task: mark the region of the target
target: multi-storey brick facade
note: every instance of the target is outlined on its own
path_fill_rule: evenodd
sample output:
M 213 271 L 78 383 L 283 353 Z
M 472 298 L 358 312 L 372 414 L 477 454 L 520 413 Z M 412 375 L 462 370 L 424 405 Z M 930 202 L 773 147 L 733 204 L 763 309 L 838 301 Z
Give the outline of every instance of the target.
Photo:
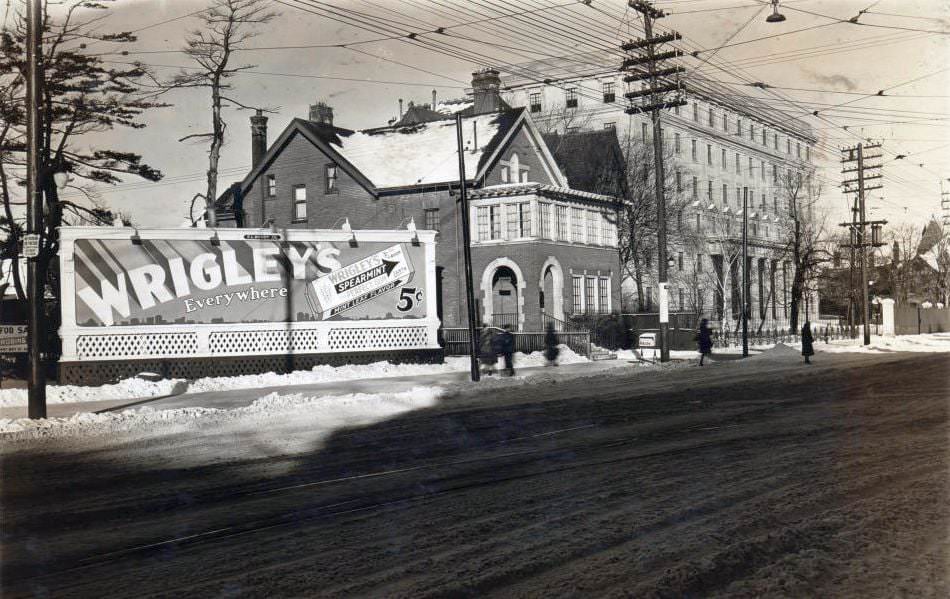
M 699 310 L 715 320 L 732 321 L 739 313 L 739 284 L 736 275 L 741 263 L 736 254 L 741 237 L 743 194 L 748 193 L 749 211 L 750 298 L 752 318 L 770 327 L 784 324 L 788 320 L 792 267 L 783 253 L 791 226 L 785 179 L 801 176 L 806 180 L 805 189 L 810 189 L 816 138 L 804 124 L 755 101 L 732 102 L 726 92 L 706 83 L 689 88 L 688 105 L 663 112 L 663 141 L 671 170 L 684 203 L 683 224 L 693 230 L 692 238 L 706 239 L 698 249 L 694 244 L 678 244 L 673 235 L 669 251 L 675 263 L 670 270 L 670 298 L 672 309 Z M 653 143 L 649 115 L 625 115 L 624 83 L 616 65 L 605 61 L 603 74 L 576 76 L 576 63 L 564 63 L 562 72 L 549 60 L 544 62 L 544 71 L 554 81 L 544 84 L 513 76 L 503 79 L 504 98 L 511 106 L 523 106 L 547 131 L 614 129 L 625 147 L 630 143 Z M 653 274 L 642 299 L 647 308 L 656 306 L 656 282 Z M 696 285 L 697 271 L 710 280 L 706 285 Z M 590 56 L 584 59 L 594 65 L 603 58 Z M 808 200 L 802 205 L 814 209 Z
M 480 321 L 512 325 L 519 330 L 541 330 L 545 314 L 562 320 L 575 311 L 607 312 L 619 306 L 619 271 L 613 198 L 571 189 L 525 109 L 478 113 L 472 109 L 462 120 L 467 187 L 470 191 L 473 276 Z M 240 184 L 244 226 L 286 228 L 339 228 L 348 222 L 358 240 L 360 229 L 405 228 L 411 220 L 418 229 L 437 229 L 437 270 L 440 315 L 446 327 L 465 326 L 466 319 L 460 220 L 458 210 L 458 158 L 454 118 L 354 132 L 332 125 L 332 112 L 320 109 L 307 120 L 295 118 L 267 150 Z M 253 122 L 255 139 L 261 140 L 262 122 Z M 572 277 L 584 280 L 578 298 Z M 596 291 L 586 293 L 590 278 Z M 572 227 L 584 233 L 572 235 Z

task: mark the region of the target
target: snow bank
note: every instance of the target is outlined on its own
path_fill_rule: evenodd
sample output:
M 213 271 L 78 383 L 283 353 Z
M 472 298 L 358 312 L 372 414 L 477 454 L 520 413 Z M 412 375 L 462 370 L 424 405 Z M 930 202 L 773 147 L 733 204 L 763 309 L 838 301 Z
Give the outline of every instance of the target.
M 311 432 L 327 432 L 347 426 L 363 426 L 413 410 L 430 407 L 436 404 L 443 391 L 440 387 L 415 387 L 407 391 L 389 394 L 356 394 L 316 397 L 299 394 L 280 395 L 272 393 L 257 400 L 247 407 L 225 410 L 213 408 L 186 408 L 161 410 L 145 407 L 105 413 L 79 413 L 70 417 L 35 420 L 27 419 L 0 419 L 0 432 L 5 440 L 79 436 L 86 437 L 123 433 L 160 434 L 169 432 L 169 428 L 192 428 L 203 426 L 238 423 L 242 429 L 264 430 L 267 421 L 284 419 Z
M 206 377 L 188 383 L 187 392 L 192 393 L 334 382 L 378 378 L 430 375 L 467 371 L 469 367 L 469 357 L 448 357 L 443 364 L 395 364 L 385 361 L 368 364 L 338 366 L 318 365 L 311 369 L 282 374 L 272 372 L 230 377 Z M 47 403 L 63 403 L 156 397 L 170 394 L 180 380 L 162 380 L 153 382 L 132 378 L 114 384 L 95 387 L 61 386 L 47 386 Z M 27 405 L 27 389 L 1 389 L 0 394 L 0 407 L 19 407 Z M 526 354 L 519 352 L 514 355 L 515 368 L 543 366 L 545 361 L 542 351 Z M 589 361 L 586 357 L 578 355 L 565 345 L 560 345 L 559 364 L 570 364 Z
M 888 337 L 872 336 L 870 345 L 866 346 L 862 345 L 861 339 L 834 341 L 830 344 L 815 343 L 816 350 L 833 353 L 855 352 L 872 353 L 899 352 L 950 352 L 950 333 L 934 333 L 936 334 L 906 335 Z

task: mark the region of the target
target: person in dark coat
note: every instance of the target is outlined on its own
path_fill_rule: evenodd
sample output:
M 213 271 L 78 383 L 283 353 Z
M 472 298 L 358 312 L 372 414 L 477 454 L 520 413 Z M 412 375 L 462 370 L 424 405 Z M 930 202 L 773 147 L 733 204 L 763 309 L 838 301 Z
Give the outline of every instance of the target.
M 497 353 L 495 350 L 495 336 L 490 328 L 485 325 L 479 333 L 479 357 L 481 364 L 483 374 L 490 375 L 494 374 L 497 361 Z
M 708 319 L 703 318 L 701 321 L 698 333 L 696 337 L 698 345 L 698 350 L 701 355 L 699 365 L 703 367 L 703 362 L 706 355 L 711 355 L 713 344 L 711 334 L 711 330 L 708 325 Z
M 548 366 L 556 366 L 559 353 L 558 341 L 554 326 L 552 322 L 548 322 L 546 326 L 545 337 L 545 347 L 544 354 Z
M 513 376 L 514 372 L 513 365 L 514 338 L 510 330 L 510 325 L 505 325 L 503 330 L 495 336 L 495 343 L 493 346 L 496 352 L 501 354 L 504 359 L 504 371 L 507 376 Z
M 806 321 L 801 330 L 802 355 L 804 356 L 804 361 L 806 364 L 810 364 L 810 356 L 814 355 L 813 340 L 814 342 L 810 322 Z

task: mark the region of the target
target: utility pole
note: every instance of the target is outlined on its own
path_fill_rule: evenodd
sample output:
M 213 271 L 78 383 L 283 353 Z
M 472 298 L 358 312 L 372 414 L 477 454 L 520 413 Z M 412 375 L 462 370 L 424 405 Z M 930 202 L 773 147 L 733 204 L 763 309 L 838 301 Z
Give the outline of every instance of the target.
M 743 210 L 742 233 L 742 284 L 741 303 L 742 345 L 743 357 L 748 357 L 749 353 L 748 342 L 748 327 L 749 297 L 750 293 L 748 271 L 748 187 L 743 187 Z
M 843 181 L 844 193 L 857 193 L 857 223 L 853 217 L 851 223 L 841 223 L 841 227 L 849 227 L 852 233 L 851 238 L 855 240 L 849 246 L 859 253 L 861 273 L 861 305 L 863 329 L 863 345 L 870 345 L 870 305 L 868 299 L 868 271 L 867 248 L 881 246 L 880 237 L 880 229 L 887 221 L 866 221 L 866 192 L 883 188 L 880 183 L 867 186 L 866 180 L 882 179 L 883 175 L 877 169 L 882 168 L 882 164 L 866 164 L 865 160 L 873 160 L 881 158 L 881 154 L 866 156 L 863 151 L 881 149 L 881 144 L 865 145 L 863 142 L 854 147 L 842 149 L 848 156 L 841 161 L 846 165 L 856 161 L 856 167 L 843 169 L 842 174 L 857 173 L 857 178 Z M 872 228 L 872 239 L 869 243 L 866 239 L 866 228 L 869 224 Z M 857 182 L 857 189 L 848 186 Z
M 669 362 L 669 312 L 667 246 L 666 237 L 666 211 L 664 191 L 665 180 L 663 162 L 663 145 L 661 119 L 661 111 L 686 104 L 683 85 L 678 79 L 668 79 L 686 70 L 682 66 L 660 68 L 662 61 L 672 59 L 683 55 L 681 50 L 673 50 L 661 53 L 657 52 L 657 45 L 681 39 L 680 33 L 673 32 L 658 36 L 653 35 L 653 20 L 666 16 L 663 12 L 654 8 L 651 3 L 643 0 L 628 0 L 628 6 L 641 14 L 644 22 L 645 39 L 627 41 L 620 49 L 633 54 L 623 61 L 621 70 L 628 72 L 623 81 L 629 83 L 640 81 L 643 87 L 640 91 L 627 91 L 624 96 L 629 100 L 642 99 L 643 103 L 639 105 L 632 104 L 624 111 L 628 114 L 651 113 L 655 168 L 654 183 L 657 207 L 658 280 L 660 307 L 660 362 Z M 664 96 L 675 92 L 675 97 L 668 99 Z
M 43 245 L 39 241 L 43 228 L 43 177 L 40 151 L 42 130 L 40 104 L 43 98 L 42 49 L 42 0 L 26 0 L 27 35 L 26 44 L 27 78 L 26 84 L 27 155 L 27 236 L 35 247 Z M 28 416 L 33 419 L 46 418 L 45 362 L 43 357 L 44 327 L 45 276 L 39 267 L 39 257 L 35 251 L 27 257 L 27 291 L 29 307 L 28 332 L 29 379 L 28 384 Z
M 469 339 L 470 365 L 471 381 L 480 381 L 480 375 L 477 358 L 478 341 L 476 327 L 471 252 L 471 241 L 469 211 L 466 190 L 466 182 L 464 146 L 463 140 L 462 117 L 461 113 L 457 113 L 456 117 L 459 170 L 459 188 L 460 192 L 459 209 L 461 213 L 464 253 L 465 276 Z

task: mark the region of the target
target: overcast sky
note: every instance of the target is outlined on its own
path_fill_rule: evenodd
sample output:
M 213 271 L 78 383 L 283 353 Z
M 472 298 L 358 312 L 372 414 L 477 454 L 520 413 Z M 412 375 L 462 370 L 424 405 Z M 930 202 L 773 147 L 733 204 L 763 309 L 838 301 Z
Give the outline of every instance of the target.
M 783 0 L 781 11 L 788 19 L 779 25 L 764 22 L 770 9 L 758 0 L 669 0 L 655 4 L 670 13 L 660 24 L 679 31 L 692 48 L 708 48 L 737 43 L 718 51 L 713 60 L 721 68 L 703 67 L 705 76 L 724 81 L 759 81 L 788 89 L 778 90 L 795 104 L 774 98 L 776 105 L 795 115 L 851 101 L 811 121 L 825 142 L 835 147 L 857 143 L 855 134 L 885 140 L 886 188 L 874 198 L 872 216 L 919 223 L 940 211 L 939 180 L 950 176 L 950 74 L 948 57 L 950 24 L 950 2 L 943 0 Z M 386 37 L 329 18 L 325 9 L 355 11 L 387 20 L 386 24 L 400 34 L 483 20 L 447 30 L 452 37 L 432 33 L 421 38 L 447 42 L 480 57 L 461 59 L 398 40 L 380 41 L 344 48 L 263 49 L 239 53 L 235 63 L 256 65 L 251 72 L 235 77 L 233 95 L 248 105 L 272 107 L 268 138 L 273 141 L 291 118 L 306 116 L 308 105 L 321 98 L 334 106 L 336 124 L 353 129 L 383 125 L 398 112 L 398 98 L 428 103 L 435 88 L 441 98 L 463 96 L 473 69 L 490 64 L 505 72 L 503 64 L 604 48 L 625 38 L 625 0 L 592 0 L 590 6 L 568 0 L 379 0 L 292 0 L 272 3 L 280 17 L 263 27 L 251 46 L 260 47 L 340 44 Z M 190 89 L 167 97 L 176 106 L 146 115 L 147 129 L 109 133 L 107 142 L 121 149 L 141 152 L 147 162 L 166 173 L 163 182 L 152 184 L 131 180 L 101 194 L 116 209 L 130 211 L 139 225 L 177 226 L 184 220 L 187 201 L 203 188 L 206 146 L 177 142 L 180 137 L 209 129 L 208 93 Z M 118 61 L 142 60 L 167 77 L 190 62 L 179 52 L 187 32 L 199 24 L 194 17 L 185 17 L 206 5 L 198 0 L 119 0 L 101 30 L 139 30 L 139 43 L 120 47 L 149 53 L 106 57 Z M 228 139 L 223 152 L 219 190 L 243 176 L 250 164 L 248 112 L 227 111 Z M 837 189 L 826 189 L 827 202 L 840 209 L 846 202 Z M 892 96 L 864 98 L 830 91 L 875 93 L 884 88 Z M 838 181 L 838 165 L 825 163 L 822 171 L 829 180 Z M 88 51 L 108 52 L 119 45 L 103 42 L 92 44 Z M 530 15 L 499 18 L 500 14 L 539 9 Z M 867 8 L 857 24 L 834 22 L 852 17 Z M 738 93 L 752 92 L 755 88 L 737 87 Z

